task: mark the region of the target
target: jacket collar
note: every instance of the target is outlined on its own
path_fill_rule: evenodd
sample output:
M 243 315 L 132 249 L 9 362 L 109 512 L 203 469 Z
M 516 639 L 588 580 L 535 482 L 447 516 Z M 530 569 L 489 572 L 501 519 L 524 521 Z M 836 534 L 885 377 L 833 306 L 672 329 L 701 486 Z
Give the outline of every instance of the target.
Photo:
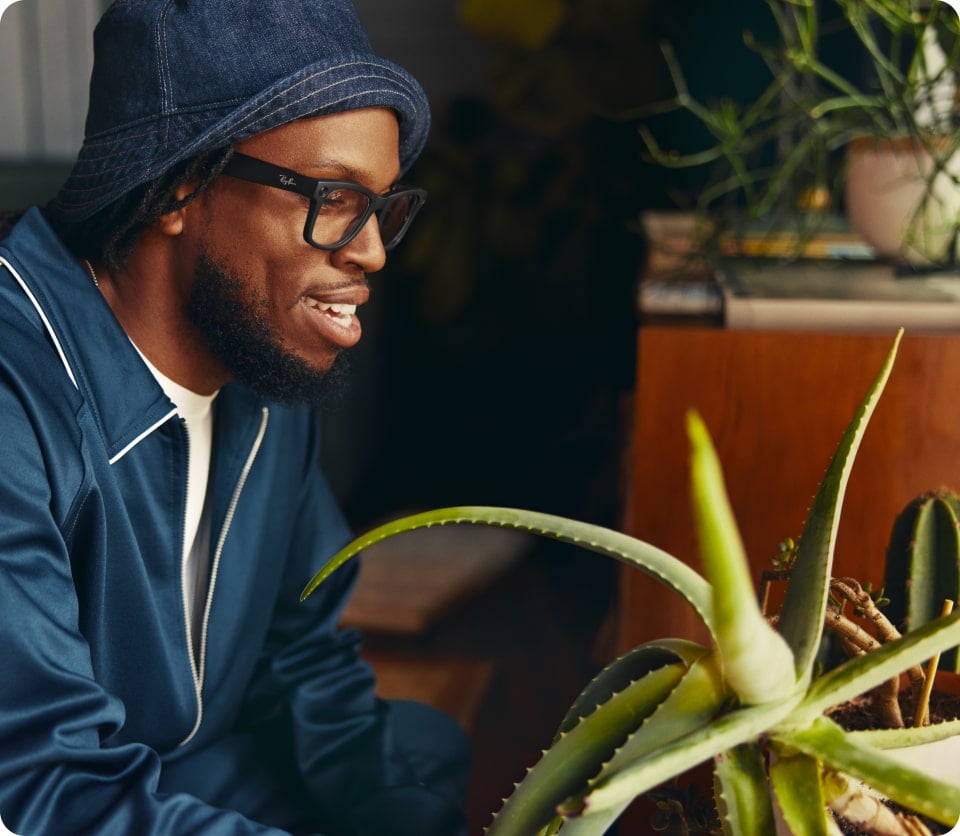
M 7 260 L 15 278 L 60 352 L 66 370 L 83 396 L 102 435 L 111 461 L 116 461 L 142 438 L 170 417 L 175 409 L 147 368 L 89 275 L 66 248 L 37 209 L 30 209 L 5 241 L 0 256 Z

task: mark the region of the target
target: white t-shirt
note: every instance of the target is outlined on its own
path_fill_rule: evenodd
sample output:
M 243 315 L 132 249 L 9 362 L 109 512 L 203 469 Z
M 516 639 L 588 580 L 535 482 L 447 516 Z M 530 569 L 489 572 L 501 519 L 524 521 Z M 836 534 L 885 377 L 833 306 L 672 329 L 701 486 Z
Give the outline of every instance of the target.
M 217 393 L 201 395 L 189 390 L 162 374 L 141 354 L 145 363 L 167 395 L 177 408 L 179 416 L 184 420 L 189 442 L 182 575 L 184 601 L 190 616 L 188 625 L 194 657 L 198 658 L 209 579 L 211 526 L 210 519 L 211 512 L 206 501 L 212 446 L 213 424 L 213 403 Z

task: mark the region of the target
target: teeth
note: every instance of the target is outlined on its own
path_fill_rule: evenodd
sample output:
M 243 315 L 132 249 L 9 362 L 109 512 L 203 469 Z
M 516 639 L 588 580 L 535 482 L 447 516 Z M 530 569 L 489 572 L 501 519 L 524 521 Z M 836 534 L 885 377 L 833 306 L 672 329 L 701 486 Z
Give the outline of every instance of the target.
M 325 303 L 307 296 L 304 300 L 308 306 L 317 308 L 322 311 L 327 312 L 337 317 L 348 317 L 353 316 L 356 312 L 357 306 L 353 304 L 331 303 Z

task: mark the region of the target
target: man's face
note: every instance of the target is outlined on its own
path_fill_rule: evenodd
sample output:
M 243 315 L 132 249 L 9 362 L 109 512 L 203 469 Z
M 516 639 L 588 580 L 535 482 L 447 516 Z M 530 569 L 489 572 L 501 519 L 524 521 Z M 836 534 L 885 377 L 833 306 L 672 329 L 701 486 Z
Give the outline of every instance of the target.
M 316 401 L 328 386 L 326 378 L 340 352 L 356 344 L 362 332 L 356 309 L 370 297 L 366 275 L 382 268 L 386 260 L 376 217 L 372 217 L 352 241 L 335 251 L 318 250 L 304 241 L 303 232 L 309 201 L 298 194 L 223 176 L 188 207 L 187 246 L 179 251 L 193 263 L 183 265 L 194 278 L 189 301 L 189 314 L 206 338 L 213 360 L 264 395 L 284 401 Z M 353 181 L 377 193 L 387 192 L 399 174 L 399 131 L 393 111 L 378 108 L 353 111 L 293 123 L 238 143 L 236 150 L 312 177 Z

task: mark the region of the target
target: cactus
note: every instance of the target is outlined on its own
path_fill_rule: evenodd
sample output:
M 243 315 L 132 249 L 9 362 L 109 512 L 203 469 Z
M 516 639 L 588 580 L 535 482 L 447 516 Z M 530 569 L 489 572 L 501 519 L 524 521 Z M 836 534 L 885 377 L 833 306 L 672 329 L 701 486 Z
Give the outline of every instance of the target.
M 887 550 L 884 584 L 884 594 L 889 600 L 887 614 L 891 621 L 903 630 L 914 629 L 940 616 L 944 600 L 960 601 L 960 495 L 946 489 L 923 494 L 915 498 L 903 509 L 894 522 Z M 941 669 L 960 672 L 960 656 L 955 650 L 941 658 Z

